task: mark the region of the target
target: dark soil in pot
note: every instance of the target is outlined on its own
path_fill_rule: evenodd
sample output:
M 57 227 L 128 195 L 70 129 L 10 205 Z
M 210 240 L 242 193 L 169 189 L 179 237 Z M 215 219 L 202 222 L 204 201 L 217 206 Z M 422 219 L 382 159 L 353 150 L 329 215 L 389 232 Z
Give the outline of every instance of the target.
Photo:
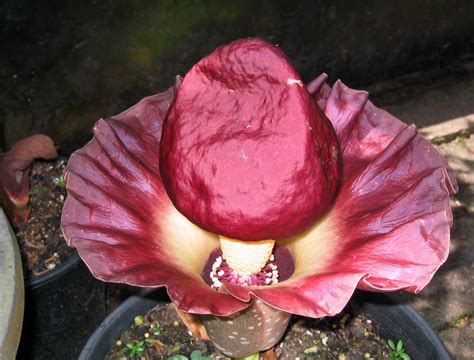
M 278 359 L 389 359 L 392 351 L 387 345 L 389 338 L 395 342 L 402 339 L 406 353 L 414 360 L 435 359 L 450 359 L 450 355 L 438 337 L 425 321 L 409 306 L 401 302 L 396 295 L 388 295 L 357 292 L 346 309 L 337 316 L 318 320 L 298 317 L 293 318 L 284 337 L 274 350 Z M 103 359 L 174 359 L 196 358 L 200 355 L 220 359 L 226 359 L 210 342 L 197 340 L 189 334 L 165 298 L 164 292 L 160 291 L 146 297 L 132 296 L 111 314 L 101 325 L 89 340 L 78 359 L 82 360 Z M 139 352 L 135 356 L 130 355 L 134 348 Z
M 66 190 L 63 175 L 66 164 L 65 160 L 33 162 L 29 175 L 30 187 L 29 205 L 31 209 L 27 223 L 14 224 L 14 228 L 20 248 L 22 259 L 25 280 L 31 282 L 37 277 L 57 267 L 73 254 L 74 250 L 68 247 L 62 235 L 60 228 L 61 212 L 66 196 Z
M 328 359 L 361 359 L 366 358 L 381 359 L 388 358 L 389 350 L 385 340 L 377 336 L 371 321 L 365 314 L 347 309 L 341 315 L 325 319 L 318 320 L 298 317 L 293 317 L 287 330 L 281 342 L 275 347 L 275 353 L 278 359 L 293 359 L 310 357 Z M 213 359 L 227 359 L 213 346 L 211 342 L 198 340 L 188 334 L 187 330 L 178 317 L 171 304 L 165 303 L 157 306 L 144 315 L 137 318 L 139 325 L 134 324 L 127 329 L 106 356 L 106 360 L 129 359 L 135 359 L 141 356 L 147 359 L 160 359 L 180 355 L 190 358 L 193 352 L 198 352 Z M 138 357 L 130 356 L 134 347 L 138 347 L 143 340 L 143 350 Z
M 75 359 L 88 337 L 105 316 L 105 295 L 104 284 L 94 279 L 76 252 L 67 246 L 60 229 L 61 212 L 66 195 L 63 174 L 66 164 L 64 159 L 52 161 L 34 161 L 30 173 L 30 199 L 29 204 L 31 211 L 27 223 L 14 226 L 20 247 L 23 262 L 25 278 L 25 312 L 22 336 L 17 359 Z

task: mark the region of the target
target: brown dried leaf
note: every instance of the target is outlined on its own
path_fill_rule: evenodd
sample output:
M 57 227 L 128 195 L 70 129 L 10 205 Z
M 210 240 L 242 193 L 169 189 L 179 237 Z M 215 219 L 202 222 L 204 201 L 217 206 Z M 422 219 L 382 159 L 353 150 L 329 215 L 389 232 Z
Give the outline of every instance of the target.
M 180 318 L 189 331 L 197 338 L 203 340 L 210 340 L 206 330 L 202 322 L 199 317 L 193 314 L 187 313 L 178 309 L 173 302 L 173 306 L 177 313 Z
M 275 360 L 277 359 L 274 351 L 274 348 L 272 348 L 266 351 L 261 353 L 260 358 L 262 360 Z

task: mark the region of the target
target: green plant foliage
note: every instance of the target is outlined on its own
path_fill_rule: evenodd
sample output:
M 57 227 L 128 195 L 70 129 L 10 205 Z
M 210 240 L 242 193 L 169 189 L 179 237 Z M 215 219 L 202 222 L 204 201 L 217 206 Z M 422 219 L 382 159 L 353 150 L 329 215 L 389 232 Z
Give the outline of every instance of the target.
M 153 334 L 157 336 L 161 334 L 161 327 L 160 323 L 157 322 L 152 328 L 152 330 Z
M 196 350 L 191 353 L 191 360 L 212 360 L 211 357 L 205 356 L 203 356 L 201 351 L 197 350 Z
M 65 188 L 66 187 L 66 183 L 65 180 L 64 175 L 62 175 L 58 177 L 55 182 L 57 186 L 61 188 Z
M 240 360 L 259 360 L 260 354 L 258 351 L 257 353 L 255 353 L 251 355 L 237 359 Z
M 177 354 L 167 358 L 167 360 L 188 360 L 188 358 L 186 356 Z
M 141 326 L 139 325 L 143 324 L 144 320 L 143 316 L 139 315 L 134 318 L 134 324 L 137 326 Z
M 310 347 L 312 348 L 308 348 L 304 350 L 304 354 L 314 354 L 318 352 L 318 351 L 317 347 Z
M 172 349 L 174 353 L 175 352 L 179 351 L 182 347 L 183 349 L 184 344 L 177 342 L 173 345 Z
M 144 341 L 136 341 L 138 342 L 130 343 L 126 344 L 126 346 L 130 351 L 129 355 L 133 357 L 134 357 L 144 352 L 145 348 L 144 345 Z
M 388 341 L 388 345 L 391 350 L 392 350 L 390 354 L 389 355 L 389 359 L 392 360 L 411 360 L 411 357 L 406 353 L 404 349 L 402 340 L 398 340 L 397 344 L 395 344 L 393 340 L 389 339 Z
M 449 328 L 460 328 L 466 326 L 470 322 L 473 317 L 473 314 L 463 314 L 452 320 L 449 324 Z
M 201 351 L 200 350 L 196 350 L 192 352 L 191 355 L 190 359 L 193 360 L 212 360 L 212 358 L 207 356 L 203 356 Z M 188 357 L 178 354 L 167 358 L 167 360 L 189 360 Z

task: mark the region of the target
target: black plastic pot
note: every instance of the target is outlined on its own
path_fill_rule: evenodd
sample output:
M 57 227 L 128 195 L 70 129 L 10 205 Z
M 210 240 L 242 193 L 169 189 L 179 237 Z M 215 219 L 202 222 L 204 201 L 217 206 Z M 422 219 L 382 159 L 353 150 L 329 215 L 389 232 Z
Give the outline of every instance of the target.
M 448 360 L 452 358 L 442 342 L 433 330 L 419 314 L 410 306 L 402 302 L 396 294 L 381 294 L 357 292 L 351 301 L 351 306 L 361 308 L 372 320 L 381 337 L 388 339 L 403 340 L 405 351 L 410 355 L 412 360 Z M 79 356 L 79 360 L 92 360 L 103 359 L 109 350 L 120 336 L 132 323 L 136 315 L 146 312 L 164 300 L 140 296 L 132 296 L 107 317 L 92 335 Z
M 131 296 L 111 313 L 100 325 L 91 336 L 82 350 L 78 360 L 93 360 L 104 359 L 110 349 L 121 335 L 133 322 L 136 315 L 145 313 L 161 302 L 170 301 L 164 289 L 155 290 L 153 289 L 144 289 L 140 296 Z
M 105 285 L 93 277 L 76 252 L 70 257 L 56 268 L 44 274 L 29 280 L 25 283 L 25 312 L 23 330 L 17 359 L 59 359 L 63 360 L 76 359 L 89 336 L 105 317 Z
M 412 360 L 448 360 L 452 358 L 441 340 L 427 322 L 409 305 L 403 302 L 399 296 L 395 293 L 379 294 L 381 293 L 369 293 L 360 291 L 356 293 L 352 306 L 358 306 L 366 313 L 373 322 L 380 336 L 386 339 L 391 339 L 395 341 L 402 339 L 405 350 L 410 356 Z

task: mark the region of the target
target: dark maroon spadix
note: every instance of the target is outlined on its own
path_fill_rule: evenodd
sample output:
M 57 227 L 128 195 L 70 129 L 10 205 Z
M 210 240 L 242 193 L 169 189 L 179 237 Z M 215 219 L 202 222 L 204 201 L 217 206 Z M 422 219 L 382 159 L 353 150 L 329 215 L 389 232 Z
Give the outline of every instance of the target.
M 331 124 L 315 103 L 285 55 L 275 46 L 260 39 L 243 39 L 219 48 L 196 64 L 187 74 L 177 91 L 175 99 L 166 117 L 161 141 L 160 162 L 161 172 L 167 192 L 178 210 L 198 226 L 211 232 L 242 240 L 280 239 L 294 235 L 307 229 L 326 211 L 334 196 L 338 183 L 338 149 L 336 136 Z

